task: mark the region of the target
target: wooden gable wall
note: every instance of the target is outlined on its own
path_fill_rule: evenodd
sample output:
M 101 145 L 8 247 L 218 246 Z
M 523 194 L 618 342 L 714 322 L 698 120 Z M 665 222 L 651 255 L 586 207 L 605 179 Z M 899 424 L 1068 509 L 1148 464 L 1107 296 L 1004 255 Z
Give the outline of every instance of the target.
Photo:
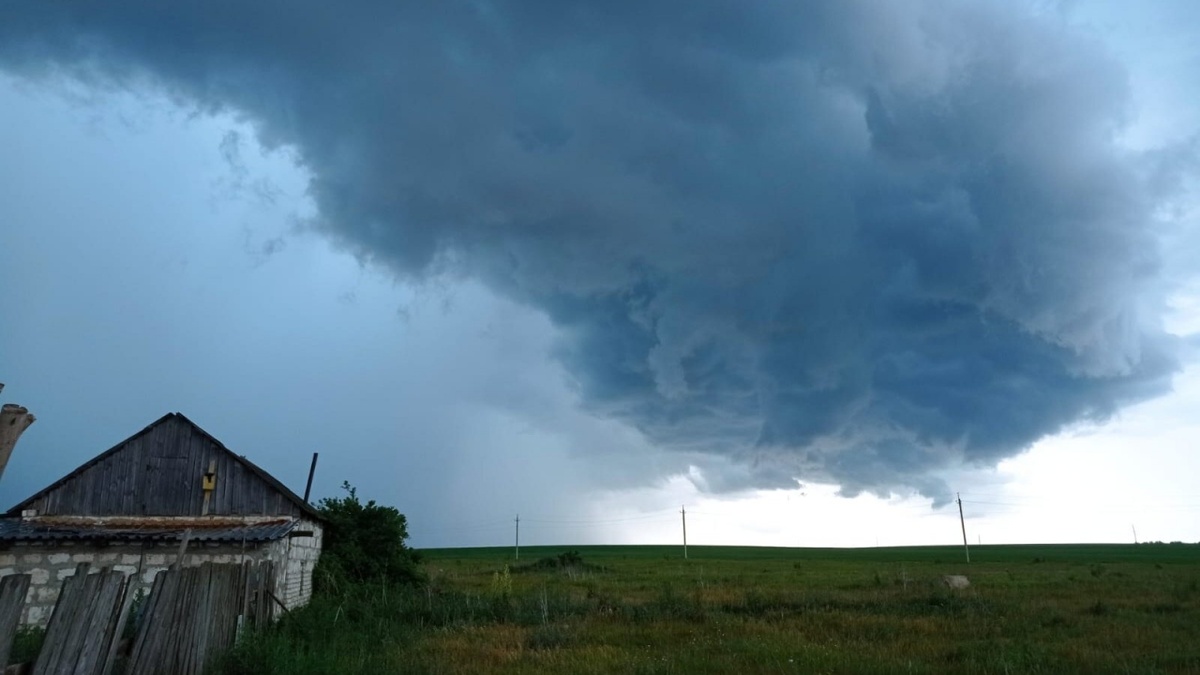
M 216 461 L 216 483 L 209 502 L 207 514 L 237 516 L 260 515 L 303 516 L 301 506 L 270 484 L 230 452 L 184 418 L 174 414 L 166 417 L 39 495 L 22 508 L 36 510 L 38 515 L 85 516 L 201 516 L 203 501 L 202 477 L 212 461 Z

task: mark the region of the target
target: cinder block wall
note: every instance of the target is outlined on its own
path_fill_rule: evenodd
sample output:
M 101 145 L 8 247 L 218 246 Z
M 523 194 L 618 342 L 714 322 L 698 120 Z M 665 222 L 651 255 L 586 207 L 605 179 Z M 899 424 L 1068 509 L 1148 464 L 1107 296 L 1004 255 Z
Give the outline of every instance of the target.
M 102 546 L 80 542 L 18 542 L 0 553 L 0 576 L 17 573 L 31 574 L 31 583 L 20 623 L 41 626 L 47 625 L 64 579 L 74 575 L 78 563 L 90 563 L 94 568 L 107 567 L 135 577 L 133 589 L 148 592 L 156 574 L 177 561 L 179 543 L 125 543 Z M 204 562 L 225 563 L 261 560 L 267 558 L 269 546 L 246 544 L 244 550 L 241 544 L 195 542 L 189 545 L 184 561 L 185 566 L 195 566 Z
M 133 592 L 148 592 L 157 574 L 176 562 L 179 551 L 178 542 L 147 542 L 100 545 L 88 542 L 16 542 L 0 553 L 0 576 L 17 573 L 31 574 L 31 583 L 20 623 L 44 626 L 48 623 L 64 579 L 74 575 L 78 563 L 90 563 L 94 568 L 107 567 L 135 577 Z M 226 563 L 269 560 L 275 563 L 276 576 L 273 593 L 290 610 L 307 604 L 312 594 L 312 572 L 321 552 L 323 528 L 315 521 L 299 519 L 293 533 L 311 532 L 313 536 L 294 536 L 263 544 L 191 542 L 183 559 L 184 566 L 195 566 L 205 562 Z
M 312 536 L 295 536 L 271 543 L 268 547 L 267 558 L 276 562 L 275 595 L 290 609 L 302 606 L 308 603 L 312 595 L 313 569 L 319 558 L 322 546 L 323 532 L 321 526 L 315 521 L 300 519 L 292 533 L 312 532 Z

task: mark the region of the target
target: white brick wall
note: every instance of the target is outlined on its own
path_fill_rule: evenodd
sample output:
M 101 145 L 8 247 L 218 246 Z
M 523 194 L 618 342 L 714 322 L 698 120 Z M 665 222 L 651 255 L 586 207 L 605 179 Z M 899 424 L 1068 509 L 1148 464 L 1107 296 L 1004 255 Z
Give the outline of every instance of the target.
M 148 591 L 157 573 L 176 561 L 179 543 L 126 543 L 103 546 L 80 542 L 18 542 L 0 553 L 0 576 L 16 573 L 31 574 L 31 583 L 21 621 L 25 624 L 44 625 L 48 622 L 63 580 L 73 575 L 78 564 L 88 562 L 95 568 L 105 566 L 135 577 L 133 590 L 142 589 Z M 288 538 L 262 545 L 231 543 L 192 542 L 185 557 L 185 565 L 192 566 L 205 562 L 232 563 L 270 559 L 276 562 L 276 594 L 290 609 L 308 603 L 312 588 L 312 568 L 319 556 L 321 543 L 321 526 L 313 521 L 300 520 L 294 531 L 312 531 L 314 536 Z
M 275 595 L 290 609 L 302 606 L 312 598 L 312 573 L 321 552 L 323 533 L 321 526 L 317 522 L 305 519 L 300 519 L 292 532 L 313 532 L 311 537 L 289 537 L 268 545 L 267 557 L 276 563 Z

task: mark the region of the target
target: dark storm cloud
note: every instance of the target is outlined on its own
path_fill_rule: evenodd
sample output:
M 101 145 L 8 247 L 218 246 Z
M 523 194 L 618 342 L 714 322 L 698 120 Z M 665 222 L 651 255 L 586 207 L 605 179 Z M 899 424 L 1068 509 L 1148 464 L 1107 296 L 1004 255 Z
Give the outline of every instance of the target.
M 445 272 L 475 276 L 501 292 L 543 310 L 563 332 L 559 353 L 589 409 L 631 423 L 661 447 L 723 456 L 741 468 L 708 479 L 710 489 L 790 485 L 796 480 L 835 480 L 848 492 L 911 487 L 941 497 L 936 471 L 962 462 L 989 465 L 1072 422 L 1106 418 L 1122 406 L 1164 392 L 1176 367 L 1174 342 L 1159 325 L 1160 288 L 1154 218 L 1170 169 L 1122 148 L 1115 139 L 1131 118 L 1125 75 L 1101 48 L 1048 19 L 1022 15 L 1011 2 L 485 2 L 427 3 L 8 3 L 0 12 L 0 61 L 7 70 L 37 79 L 67 76 L 117 88 L 160 87 L 199 111 L 231 110 L 253 122 L 266 145 L 293 145 L 310 172 L 322 229 L 362 257 L 414 278 Z

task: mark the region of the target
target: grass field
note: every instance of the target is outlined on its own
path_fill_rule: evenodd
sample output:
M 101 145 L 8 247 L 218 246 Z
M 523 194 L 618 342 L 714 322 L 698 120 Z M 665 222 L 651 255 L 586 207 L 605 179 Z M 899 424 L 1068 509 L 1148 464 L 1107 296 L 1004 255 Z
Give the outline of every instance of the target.
M 224 666 L 227 673 L 1101 673 L 1200 673 L 1200 545 L 973 546 L 970 565 L 959 547 L 845 549 L 690 547 L 685 561 L 679 547 L 628 546 L 523 548 L 516 562 L 511 548 L 424 550 L 429 585 L 424 589 L 354 588 L 319 598 L 272 630 L 243 643 Z M 938 583 L 945 574 L 966 574 L 972 587 L 954 592 Z

